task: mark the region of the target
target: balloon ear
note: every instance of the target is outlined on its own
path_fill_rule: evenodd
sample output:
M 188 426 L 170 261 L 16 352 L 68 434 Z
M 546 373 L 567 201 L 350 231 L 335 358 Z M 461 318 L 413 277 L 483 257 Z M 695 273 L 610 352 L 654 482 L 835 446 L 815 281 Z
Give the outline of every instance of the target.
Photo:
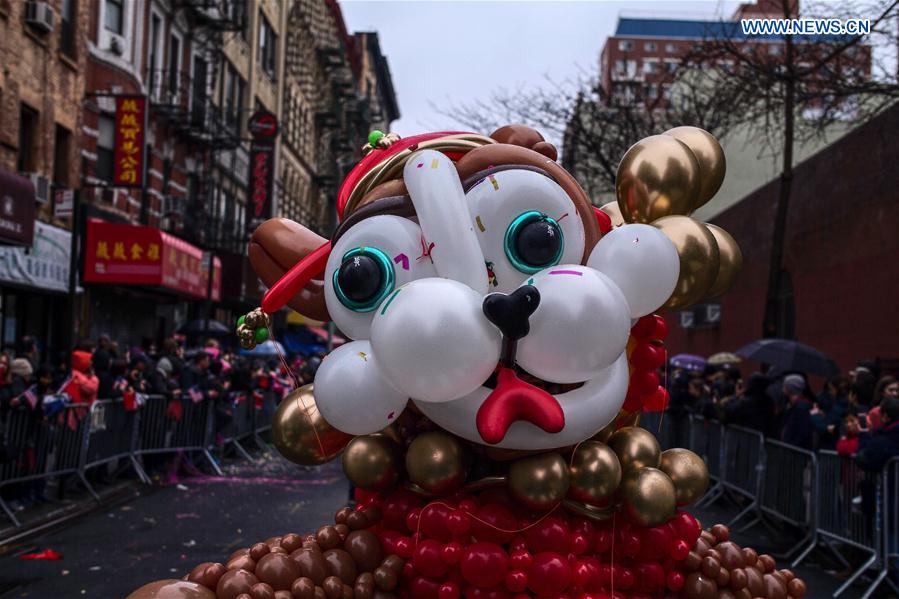
M 289 219 L 277 218 L 266 221 L 255 230 L 248 246 L 248 253 L 251 264 L 259 279 L 270 289 L 293 267 L 317 249 L 326 244 L 327 240 Z M 323 273 L 313 273 L 310 279 L 286 302 L 290 307 L 303 315 L 316 320 L 326 321 L 330 319 L 325 303 Z

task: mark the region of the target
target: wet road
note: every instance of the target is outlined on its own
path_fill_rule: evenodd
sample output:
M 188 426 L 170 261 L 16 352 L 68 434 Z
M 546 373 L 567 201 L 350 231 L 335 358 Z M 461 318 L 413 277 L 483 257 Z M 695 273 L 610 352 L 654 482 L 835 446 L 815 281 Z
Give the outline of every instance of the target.
M 98 598 L 107 599 L 121 598 L 144 583 L 163 578 L 179 578 L 196 564 L 206 561 L 222 561 L 235 549 L 287 532 L 306 533 L 333 519 L 333 514 L 347 499 L 347 485 L 341 474 L 339 460 L 322 468 L 308 470 L 291 465 L 279 457 L 267 456 L 252 464 L 242 463 L 225 467 L 225 477 L 184 478 L 181 485 L 141 489 L 132 500 L 82 518 L 66 528 L 29 541 L 14 553 L 0 558 L 0 582 L 5 588 L 16 587 L 1 596 L 52 599 Z M 63 558 L 57 561 L 22 561 L 16 555 L 49 548 L 61 553 Z

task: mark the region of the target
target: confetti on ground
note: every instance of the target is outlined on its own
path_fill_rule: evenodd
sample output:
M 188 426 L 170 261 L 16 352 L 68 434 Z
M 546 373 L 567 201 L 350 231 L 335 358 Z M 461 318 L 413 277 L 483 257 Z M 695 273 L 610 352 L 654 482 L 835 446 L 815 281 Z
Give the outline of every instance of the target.
M 30 553 L 19 556 L 19 560 L 59 560 L 63 558 L 63 555 L 51 549 L 47 549 L 40 552 Z
M 194 539 L 190 539 L 190 540 L 184 543 L 182 543 L 183 546 L 188 547 L 193 547 L 197 544 L 195 540 Z
M 188 489 L 188 487 L 184 485 L 179 483 L 176 487 L 179 490 L 183 491 L 187 491 Z
M 200 519 L 200 515 L 196 513 L 192 512 L 188 513 L 182 513 L 176 514 L 176 519 L 180 520 L 183 519 Z
M 99 571 L 102 569 L 101 566 L 91 566 L 89 569 L 89 571 Z

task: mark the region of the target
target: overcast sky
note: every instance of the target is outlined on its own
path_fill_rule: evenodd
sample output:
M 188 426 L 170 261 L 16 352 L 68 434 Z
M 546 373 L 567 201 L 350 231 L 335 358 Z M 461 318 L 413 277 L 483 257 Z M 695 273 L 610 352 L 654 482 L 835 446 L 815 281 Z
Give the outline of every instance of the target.
M 432 104 L 443 107 L 489 96 L 490 91 L 500 87 L 514 89 L 521 85 L 544 85 L 547 74 L 557 81 L 576 78 L 580 71 L 597 71 L 600 51 L 606 38 L 613 33 L 619 16 L 706 18 L 732 14 L 737 2 L 718 0 L 680 1 L 545 1 L 541 2 L 427 1 L 340 0 L 349 31 L 378 31 L 382 52 L 388 57 L 401 116 L 391 129 L 403 136 L 453 126 L 452 121 L 432 110 Z

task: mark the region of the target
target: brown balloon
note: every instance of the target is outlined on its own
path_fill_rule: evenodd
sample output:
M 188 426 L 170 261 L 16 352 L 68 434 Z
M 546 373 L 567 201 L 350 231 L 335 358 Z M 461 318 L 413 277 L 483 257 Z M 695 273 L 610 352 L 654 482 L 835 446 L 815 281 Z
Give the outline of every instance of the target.
M 741 249 L 732 236 L 723 229 L 713 224 L 706 223 L 706 226 L 715 238 L 719 251 L 719 265 L 716 277 L 711 287 L 706 293 L 706 297 L 713 298 L 723 295 L 732 287 L 743 265 L 743 259 Z
M 401 474 L 402 462 L 400 447 L 393 439 L 384 435 L 364 435 L 355 438 L 348 444 L 342 458 L 343 469 L 352 484 L 361 489 L 376 491 L 383 491 L 388 490 L 396 484 Z
M 127 596 L 126 599 L 216 599 L 216 593 L 208 588 L 197 583 L 173 579 L 166 579 L 149 583 L 137 589 Z
M 311 579 L 315 585 L 320 585 L 327 576 L 329 571 L 328 565 L 321 552 L 309 549 L 301 549 L 294 551 L 289 557 L 300 567 L 300 576 Z
M 616 491 L 621 479 L 621 466 L 617 456 L 611 448 L 604 444 L 597 441 L 585 441 L 575 448 L 569 469 L 570 475 L 570 482 L 569 497 L 582 501 L 588 504 L 598 505 L 610 498 Z
M 415 438 L 407 449 L 405 463 L 408 476 L 411 481 L 429 493 L 442 494 L 454 490 L 464 482 L 467 476 L 468 458 L 462 445 L 455 437 L 440 431 L 425 432 Z
M 348 552 L 342 549 L 332 549 L 324 552 L 323 556 L 328 565 L 329 572 L 332 576 L 336 576 L 345 584 L 352 585 L 356 579 L 357 573 L 356 563 Z
M 692 210 L 700 189 L 700 168 L 697 159 L 689 148 L 674 137 L 663 135 L 654 135 L 639 141 L 628 150 L 619 164 L 616 179 L 616 191 L 618 203 L 624 218 L 627 222 L 648 223 L 669 215 L 688 215 Z
M 696 502 L 705 494 L 709 484 L 709 474 L 707 466 L 700 456 L 689 450 L 680 448 L 674 448 L 662 452 L 659 465 L 659 469 L 666 473 L 674 484 L 676 491 L 676 500 L 678 507 Z
M 614 451 L 618 458 L 623 472 L 627 473 L 629 471 L 645 467 L 655 468 L 659 465 L 660 455 L 660 447 L 657 439 L 651 432 L 639 427 L 625 427 L 614 432 L 608 439 L 608 446 Z
M 251 599 L 274 599 L 274 589 L 268 584 L 260 582 L 253 586 L 250 591 Z
M 253 574 L 244 570 L 229 570 L 220 579 L 217 585 L 216 592 L 217 599 L 236 599 L 238 595 L 245 593 L 249 594 L 253 586 L 259 582 L 258 578 Z
M 621 209 L 617 201 L 612 201 L 601 206 L 600 210 L 610 217 L 612 226 L 617 227 L 621 226 L 626 223 L 621 212 Z
M 700 189 L 692 208 L 694 210 L 707 203 L 713 197 L 720 187 L 725 177 L 726 167 L 726 161 L 724 151 L 716 139 L 708 132 L 698 127 L 688 126 L 681 126 L 668 130 L 663 134 L 675 137 L 691 150 L 699 165 Z
M 684 586 L 681 591 L 681 596 L 687 599 L 717 599 L 718 595 L 718 589 L 715 582 L 697 572 L 693 572 L 686 577 Z
M 665 473 L 655 468 L 646 467 L 627 472 L 623 477 L 620 487 L 620 494 L 622 499 L 624 512 L 634 521 L 642 526 L 653 527 L 663 524 L 675 514 L 676 507 L 675 498 L 676 492 L 673 484 Z
M 229 560 L 226 565 L 226 570 L 245 570 L 252 573 L 255 569 L 256 563 L 248 554 L 243 554 Z
M 702 298 L 712 286 L 716 279 L 719 268 L 719 250 L 714 236 L 705 225 L 685 216 L 669 216 L 656 221 L 651 224 L 660 229 L 675 246 L 678 252 L 680 271 L 675 290 L 664 306 L 670 308 L 680 308 L 694 303 Z
M 352 532 L 348 535 L 344 544 L 345 549 L 352 557 L 361 572 L 371 572 L 381 563 L 382 555 L 382 551 L 379 539 L 375 534 L 367 530 L 358 530 Z
M 549 509 L 560 503 L 568 491 L 570 482 L 568 466 L 561 454 L 550 452 L 522 459 L 512 464 L 509 470 L 507 485 L 509 491 L 513 498 L 529 508 L 539 510 Z
M 273 418 L 271 431 L 273 443 L 283 457 L 294 463 L 304 465 L 316 465 L 330 461 L 339 454 L 353 437 L 336 429 L 324 420 L 315 404 L 313 384 L 308 384 L 290 392 L 282 401 Z
M 260 581 L 268 584 L 275 590 L 289 590 L 294 580 L 301 576 L 300 566 L 286 555 L 281 553 L 270 553 L 261 558 L 258 562 L 254 573 Z
M 215 589 L 218 581 L 221 577 L 228 569 L 221 563 L 204 562 L 194 567 L 188 576 L 187 580 L 204 586 L 210 589 Z

